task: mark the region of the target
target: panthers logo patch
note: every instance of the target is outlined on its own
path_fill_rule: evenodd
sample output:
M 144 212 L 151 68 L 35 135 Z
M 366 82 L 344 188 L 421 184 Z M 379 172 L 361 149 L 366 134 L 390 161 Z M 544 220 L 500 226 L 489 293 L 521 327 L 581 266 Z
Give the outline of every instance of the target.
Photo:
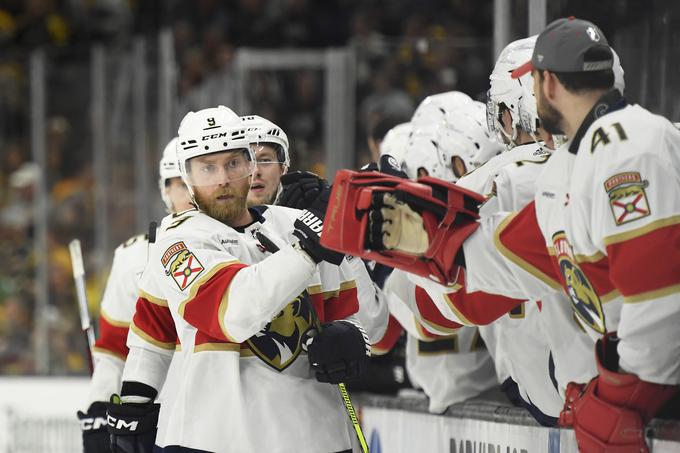
M 185 289 L 203 272 L 204 267 L 190 250 L 188 250 L 183 242 L 179 242 L 170 246 L 164 253 L 161 259 L 161 262 L 165 269 L 166 275 L 171 277 L 181 291 Z
M 247 340 L 247 344 L 255 355 L 272 368 L 278 371 L 283 371 L 299 356 L 302 350 L 302 337 L 312 324 L 312 315 L 309 307 L 311 302 L 306 290 L 292 302 L 287 305 L 265 328 Z
M 574 258 L 571 246 L 563 232 L 558 232 L 553 237 L 553 242 L 556 253 L 557 262 L 565 284 L 570 300 L 577 316 L 587 325 L 599 333 L 606 334 L 606 327 L 604 314 L 601 301 L 593 286 Z
M 650 210 L 645 190 L 648 185 L 648 180 L 642 180 L 640 172 L 627 172 L 614 175 L 605 181 L 604 186 L 608 195 L 611 209 L 616 225 L 622 225 L 650 215 Z

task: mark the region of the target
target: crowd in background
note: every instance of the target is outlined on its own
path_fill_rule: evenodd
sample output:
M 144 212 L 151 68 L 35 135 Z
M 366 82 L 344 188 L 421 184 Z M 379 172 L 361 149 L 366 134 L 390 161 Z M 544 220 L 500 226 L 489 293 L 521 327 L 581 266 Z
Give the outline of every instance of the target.
M 78 236 L 86 252 L 94 247 L 94 185 L 89 149 L 91 138 L 87 106 L 88 51 L 92 42 L 123 49 L 133 33 L 151 36 L 164 26 L 173 31 L 177 64 L 177 114 L 218 103 L 232 106 L 236 99 L 233 64 L 236 47 L 311 48 L 353 46 L 357 53 L 357 165 L 370 159 L 364 136 L 373 123 L 385 115 L 408 119 L 417 103 L 429 93 L 452 89 L 481 94 L 486 87 L 482 75 L 489 71 L 491 1 L 473 6 L 467 2 L 428 1 L 415 4 L 405 1 L 362 2 L 355 0 L 312 2 L 308 0 L 244 0 L 229 2 L 202 0 L 192 2 L 5 0 L 0 1 L 0 138 L 0 259 L 4 265 L 0 277 L 0 374 L 30 374 L 37 371 L 34 360 L 35 286 L 35 258 L 33 248 L 33 202 L 40 171 L 31 161 L 28 56 L 31 49 L 44 48 L 49 56 L 48 86 L 46 188 L 49 195 L 49 309 L 45 314 L 49 328 L 50 372 L 56 374 L 86 373 L 85 346 L 79 327 L 67 243 Z M 265 72 L 254 74 L 247 88 L 254 111 L 280 123 L 291 139 L 294 160 L 323 173 L 323 79 L 320 71 Z M 95 309 L 101 293 L 101 276 L 90 275 L 90 301 Z M 474 51 L 464 55 L 458 39 Z
M 177 64 L 176 113 L 181 118 L 185 112 L 219 104 L 234 105 L 237 96 L 233 67 L 236 48 L 319 48 L 351 46 L 356 55 L 356 143 L 353 160 L 358 167 L 371 159 L 364 137 L 381 118 L 409 119 L 417 103 L 429 94 L 456 89 L 483 101 L 492 64 L 493 2 L 454 0 L 372 0 L 332 0 L 320 2 L 309 0 L 198 0 L 194 1 L 164 0 L 0 0 L 0 283 L 0 374 L 28 374 L 36 372 L 34 341 L 35 307 L 34 198 L 40 172 L 31 161 L 29 76 L 28 61 L 30 51 L 43 47 L 49 56 L 47 122 L 47 161 L 45 187 L 49 196 L 48 211 L 49 310 L 43 314 L 49 327 L 50 374 L 77 374 L 86 373 L 85 346 L 79 326 L 67 244 L 74 237 L 80 238 L 86 251 L 94 249 L 94 181 L 91 160 L 90 113 L 87 109 L 90 47 L 95 42 L 122 53 L 134 35 L 154 36 L 163 28 L 172 30 Z M 277 122 L 289 135 L 294 168 L 302 166 L 323 174 L 323 79 L 320 71 L 260 71 L 251 75 L 246 86 L 253 112 Z M 624 2 L 626 7 L 597 17 L 603 30 L 625 14 L 626 20 L 635 20 L 636 2 Z M 118 242 L 135 233 L 127 217 L 116 211 L 112 217 L 113 240 Z M 514 1 L 512 36 L 526 32 L 526 2 Z M 131 209 L 134 188 L 123 182 L 114 194 L 126 209 Z M 90 300 L 95 310 L 102 290 L 102 275 L 90 276 Z M 585 0 L 573 3 L 585 8 L 601 8 Z M 131 169 L 114 167 L 110 171 L 130 174 Z M 157 58 L 151 45 L 149 59 Z M 125 135 L 128 130 L 113 131 Z

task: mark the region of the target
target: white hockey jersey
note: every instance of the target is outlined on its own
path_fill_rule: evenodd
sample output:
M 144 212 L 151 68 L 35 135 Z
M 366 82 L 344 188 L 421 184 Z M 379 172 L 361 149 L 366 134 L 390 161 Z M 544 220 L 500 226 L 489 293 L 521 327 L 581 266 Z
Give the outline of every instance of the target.
M 606 332 L 617 331 L 620 339 L 618 349 L 621 370 L 635 374 L 642 380 L 662 384 L 680 384 L 680 338 L 676 327 L 680 321 L 680 309 L 677 303 L 680 290 L 680 133 L 670 122 L 635 105 L 627 105 L 617 92 L 611 91 L 599 100 L 587 117 L 571 143 L 555 152 L 543 172 L 537 186 L 535 201 L 516 214 L 500 213 L 482 216 L 480 229 L 467 240 L 464 246 L 469 274 L 468 286 L 488 291 L 531 295 L 538 299 L 563 287 L 580 322 L 596 338 Z
M 180 446 L 208 452 L 335 452 L 350 449 L 350 434 L 337 387 L 316 382 L 301 346 L 302 335 L 313 322 L 311 303 L 322 322 L 350 317 L 358 310 L 357 289 L 353 280 L 346 279 L 338 267 L 326 264 L 315 265 L 305 253 L 292 247 L 292 224 L 300 211 L 270 205 L 257 215 L 254 223 L 237 231 L 194 209 L 163 219 L 157 240 L 150 252 L 149 263 L 142 277 L 140 296 L 128 339 L 130 351 L 122 380 L 142 382 L 157 389 L 162 385 L 170 358 L 177 347 L 180 359 L 172 395 L 162 403 L 156 444 L 161 447 Z M 281 249 L 270 255 L 255 236 L 259 230 Z
M 396 270 L 387 278 L 383 291 L 393 316 L 397 319 L 407 332 L 406 355 L 406 368 L 412 382 L 421 388 L 429 398 L 429 411 L 433 413 L 441 413 L 454 404 L 476 396 L 498 384 L 491 357 L 480 337 L 477 327 L 460 326 L 450 330 L 439 323 L 426 321 L 417 309 L 417 296 L 424 297 L 424 292 L 413 283 L 404 271 Z
M 147 261 L 148 245 L 148 235 L 139 235 L 131 238 L 117 247 L 114 253 L 113 261 L 100 306 L 99 335 L 93 350 L 94 370 L 89 387 L 87 402 L 87 407 L 94 402 L 108 402 L 111 395 L 120 391 L 122 373 L 128 350 L 126 343 L 129 325 L 132 320 L 139 291 L 139 282 Z

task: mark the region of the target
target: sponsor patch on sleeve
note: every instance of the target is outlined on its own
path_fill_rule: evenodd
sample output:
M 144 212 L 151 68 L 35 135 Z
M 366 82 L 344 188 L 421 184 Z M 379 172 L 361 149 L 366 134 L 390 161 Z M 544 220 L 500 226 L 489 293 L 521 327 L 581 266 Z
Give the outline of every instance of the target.
M 650 215 L 650 209 L 645 190 L 648 186 L 648 180 L 642 180 L 640 172 L 627 172 L 617 174 L 607 179 L 603 185 L 608 195 L 611 211 L 616 225 L 622 225 Z
M 185 289 L 203 272 L 204 267 L 192 252 L 186 246 L 183 242 L 177 242 L 169 247 L 162 255 L 161 262 L 165 270 L 166 275 L 172 278 L 181 291 Z

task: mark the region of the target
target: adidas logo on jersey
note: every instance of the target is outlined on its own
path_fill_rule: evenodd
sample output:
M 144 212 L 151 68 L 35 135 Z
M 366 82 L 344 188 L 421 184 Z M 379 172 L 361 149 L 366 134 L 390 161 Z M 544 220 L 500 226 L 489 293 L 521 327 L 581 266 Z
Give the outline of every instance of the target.
M 323 228 L 323 221 L 311 212 L 307 210 L 303 210 L 302 214 L 298 218 L 301 222 L 307 226 L 314 232 L 321 235 Z

